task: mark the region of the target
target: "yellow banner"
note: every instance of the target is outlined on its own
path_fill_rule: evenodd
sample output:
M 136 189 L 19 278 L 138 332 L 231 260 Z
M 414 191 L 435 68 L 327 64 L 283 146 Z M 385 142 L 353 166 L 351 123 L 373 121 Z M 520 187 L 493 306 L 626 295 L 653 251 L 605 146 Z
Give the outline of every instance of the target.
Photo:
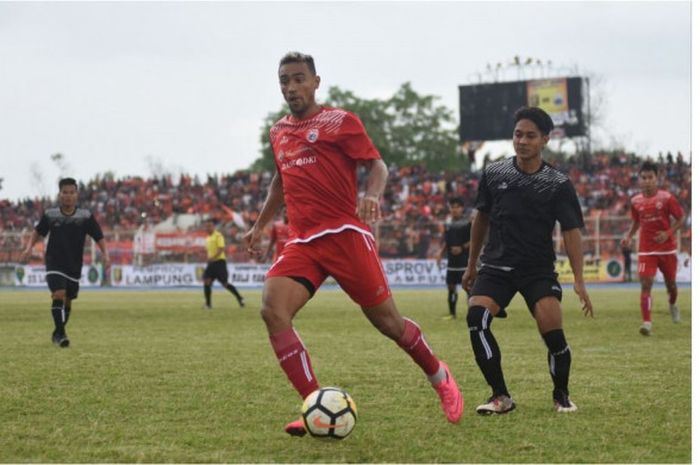
M 583 277 L 586 282 L 623 282 L 623 262 L 615 257 L 610 259 L 589 259 L 584 261 Z M 559 274 L 558 279 L 560 283 L 574 283 L 574 276 L 568 258 L 558 258 L 555 263 L 555 271 Z
M 530 106 L 538 107 L 550 114 L 557 114 L 569 111 L 568 102 L 567 81 L 564 77 L 560 79 L 550 79 L 527 81 L 527 100 Z

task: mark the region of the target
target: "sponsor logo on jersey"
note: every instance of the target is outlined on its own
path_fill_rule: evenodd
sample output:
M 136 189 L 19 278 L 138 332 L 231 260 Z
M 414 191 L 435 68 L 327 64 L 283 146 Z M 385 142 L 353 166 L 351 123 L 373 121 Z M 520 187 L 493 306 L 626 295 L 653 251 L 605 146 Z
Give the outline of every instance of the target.
M 508 188 L 508 184 L 504 181 L 505 182 L 501 182 L 497 187 L 497 189 L 502 190 L 506 190 Z

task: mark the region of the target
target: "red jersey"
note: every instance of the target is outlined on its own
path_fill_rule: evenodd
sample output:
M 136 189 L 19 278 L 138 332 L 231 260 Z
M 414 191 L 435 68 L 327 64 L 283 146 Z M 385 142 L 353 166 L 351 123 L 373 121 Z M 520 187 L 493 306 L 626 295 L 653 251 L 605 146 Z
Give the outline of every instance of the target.
M 357 189 L 356 169 L 358 161 L 380 159 L 380 155 L 372 142 L 359 118 L 353 113 L 340 109 L 322 107 L 320 111 L 313 116 L 300 120 L 291 115 L 286 116 L 273 125 L 269 132 L 278 172 L 281 177 L 289 224 L 290 242 L 308 242 L 323 235 L 353 229 L 371 236 L 370 228 L 356 215 Z
M 659 231 L 668 231 L 671 227 L 670 216 L 678 219 L 683 216 L 683 211 L 675 196 L 664 190 L 657 190 L 655 195 L 648 197 L 641 193 L 631 198 L 631 210 L 632 218 L 640 223 L 639 255 L 654 255 L 676 253 L 676 241 L 673 234 L 664 243 L 658 243 L 653 239 Z
M 289 238 L 289 230 L 288 226 L 285 222 L 281 221 L 276 221 L 273 225 L 271 236 L 270 240 L 275 243 L 275 253 L 274 258 L 278 257 L 281 253 L 286 243 Z

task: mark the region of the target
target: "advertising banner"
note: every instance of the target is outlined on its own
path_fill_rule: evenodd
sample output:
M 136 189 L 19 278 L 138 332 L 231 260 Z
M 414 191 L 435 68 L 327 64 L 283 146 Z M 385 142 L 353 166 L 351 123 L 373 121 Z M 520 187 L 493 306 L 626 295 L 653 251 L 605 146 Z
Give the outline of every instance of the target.
M 173 264 L 153 265 L 141 267 L 128 265 L 113 265 L 111 269 L 111 284 L 115 287 L 188 287 L 201 285 L 206 264 L 200 263 L 196 264 Z M 238 287 L 261 287 L 270 264 L 230 264 L 227 266 L 229 273 L 229 282 Z
M 15 282 L 15 286 L 40 287 L 46 287 L 46 270 L 44 266 L 16 265 L 14 276 Z M 96 287 L 101 285 L 102 267 L 101 263 L 94 265 L 83 265 L 80 283 L 80 287 Z
M 583 268 L 584 281 L 588 283 L 622 282 L 624 278 L 623 271 L 623 261 L 614 257 L 607 259 L 585 259 Z M 555 263 L 555 271 L 559 274 L 558 279 L 561 284 L 568 284 L 574 282 L 574 275 L 567 257 L 558 257 Z

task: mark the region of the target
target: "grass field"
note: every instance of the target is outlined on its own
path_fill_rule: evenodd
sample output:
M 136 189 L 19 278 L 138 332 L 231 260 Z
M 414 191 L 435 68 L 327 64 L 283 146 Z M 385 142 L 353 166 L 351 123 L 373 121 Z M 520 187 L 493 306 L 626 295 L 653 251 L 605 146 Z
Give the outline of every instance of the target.
M 246 291 L 248 307 L 239 309 L 230 295 L 215 287 L 213 311 L 200 310 L 202 298 L 199 291 L 108 292 L 83 290 L 75 305 L 68 330 L 72 345 L 61 351 L 50 343 L 51 323 L 48 292 L 0 291 L 0 462 L 375 462 L 425 463 L 430 462 L 575 462 L 677 463 L 691 461 L 691 340 L 690 289 L 682 289 L 679 300 L 684 322 L 672 325 L 661 288 L 655 290 L 654 336 L 639 336 L 638 289 L 602 288 L 591 290 L 597 318 L 583 319 L 571 289 L 565 292 L 565 329 L 573 354 L 571 393 L 580 410 L 576 414 L 555 414 L 551 405 L 551 383 L 547 370 L 545 348 L 520 296 L 511 305 L 508 320 L 497 320 L 492 327 L 501 347 L 506 380 L 519 408 L 507 416 L 479 417 L 473 411 L 490 393 L 473 359 L 464 320 L 466 305 L 461 295 L 458 321 L 446 321 L 446 290 L 397 290 L 394 295 L 403 314 L 419 322 L 435 352 L 449 363 L 465 397 L 465 415 L 458 426 L 444 420 L 437 398 L 417 367 L 394 343 L 377 333 L 342 292 L 322 289 L 294 321 L 310 353 L 320 384 L 346 387 L 358 404 L 359 422 L 351 437 L 338 443 L 286 436 L 282 426 L 297 415 L 301 402 L 277 364 L 259 313 L 260 291 Z

